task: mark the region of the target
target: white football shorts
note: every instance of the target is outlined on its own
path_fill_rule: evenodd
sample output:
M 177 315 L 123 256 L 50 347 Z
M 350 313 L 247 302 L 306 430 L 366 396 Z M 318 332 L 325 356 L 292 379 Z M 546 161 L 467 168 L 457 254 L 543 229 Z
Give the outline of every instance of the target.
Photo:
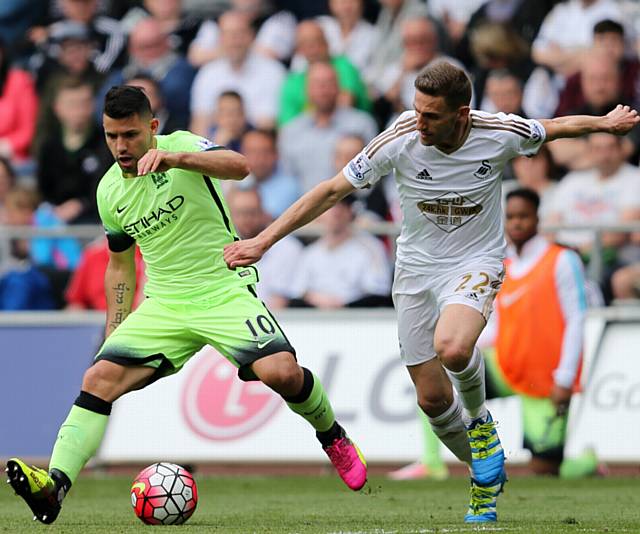
M 441 312 L 449 304 L 463 304 L 478 310 L 488 321 L 494 299 L 501 286 L 504 275 L 503 263 L 493 260 L 485 262 L 474 262 L 464 267 L 440 274 L 429 275 L 408 270 L 396 265 L 392 294 L 397 316 L 400 351 L 404 364 L 408 366 L 416 365 L 435 358 L 434 341 L 435 328 Z

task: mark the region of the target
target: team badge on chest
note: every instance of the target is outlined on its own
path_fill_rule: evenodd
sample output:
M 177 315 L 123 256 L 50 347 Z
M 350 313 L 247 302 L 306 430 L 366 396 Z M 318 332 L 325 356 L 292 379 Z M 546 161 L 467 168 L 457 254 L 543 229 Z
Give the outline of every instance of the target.
M 488 160 L 483 160 L 481 165 L 472 175 L 479 179 L 483 179 L 489 176 L 491 172 L 492 168 L 492 167 Z
M 166 173 L 162 172 L 160 173 L 153 173 L 151 176 L 153 182 L 157 189 L 158 189 L 167 184 L 168 183 L 168 179 L 166 175 Z

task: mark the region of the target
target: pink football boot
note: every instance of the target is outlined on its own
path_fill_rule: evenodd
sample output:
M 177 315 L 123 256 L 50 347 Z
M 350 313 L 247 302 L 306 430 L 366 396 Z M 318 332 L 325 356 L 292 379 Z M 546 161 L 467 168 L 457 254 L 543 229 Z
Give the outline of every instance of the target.
M 360 490 L 365 484 L 367 480 L 367 471 L 366 462 L 359 448 L 348 437 L 344 436 L 333 441 L 332 445 L 323 448 L 342 479 L 349 488 L 355 491 Z

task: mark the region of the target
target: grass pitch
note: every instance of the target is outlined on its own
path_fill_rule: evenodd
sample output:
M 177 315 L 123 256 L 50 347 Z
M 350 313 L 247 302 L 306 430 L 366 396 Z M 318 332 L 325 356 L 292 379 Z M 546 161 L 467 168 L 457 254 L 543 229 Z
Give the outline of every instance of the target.
M 196 513 L 184 526 L 146 527 L 134 516 L 129 499 L 130 477 L 83 477 L 74 487 L 56 524 L 48 526 L 33 522 L 27 506 L 6 486 L 0 489 L 0 533 L 37 532 L 75 534 L 107 533 L 112 534 L 161 529 L 186 533 L 309 533 L 356 534 L 495 532 L 544 534 L 549 533 L 640 533 L 640 479 L 624 478 L 594 479 L 568 482 L 549 479 L 515 478 L 506 485 L 506 492 L 499 499 L 499 522 L 491 527 L 473 527 L 462 523 L 468 499 L 468 480 L 456 478 L 443 482 L 420 481 L 396 482 L 373 476 L 363 491 L 356 493 L 349 492 L 335 476 L 307 477 L 208 477 L 196 475 L 200 496 Z

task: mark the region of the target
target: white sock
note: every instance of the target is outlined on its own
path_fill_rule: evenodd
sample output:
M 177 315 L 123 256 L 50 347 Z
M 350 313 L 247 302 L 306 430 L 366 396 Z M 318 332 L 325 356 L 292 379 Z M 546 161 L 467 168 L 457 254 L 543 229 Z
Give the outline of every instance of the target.
M 469 445 L 467 433 L 462 418 L 462 407 L 457 396 L 454 391 L 453 402 L 442 415 L 434 417 L 428 417 L 434 432 L 448 449 L 460 460 L 470 465 L 471 461 L 471 450 Z
M 485 371 L 484 360 L 478 348 L 475 347 L 471 358 L 466 368 L 458 373 L 447 369 L 448 374 L 455 389 L 458 393 L 463 407 L 462 419 L 467 426 L 474 420 L 487 418 L 485 382 Z

